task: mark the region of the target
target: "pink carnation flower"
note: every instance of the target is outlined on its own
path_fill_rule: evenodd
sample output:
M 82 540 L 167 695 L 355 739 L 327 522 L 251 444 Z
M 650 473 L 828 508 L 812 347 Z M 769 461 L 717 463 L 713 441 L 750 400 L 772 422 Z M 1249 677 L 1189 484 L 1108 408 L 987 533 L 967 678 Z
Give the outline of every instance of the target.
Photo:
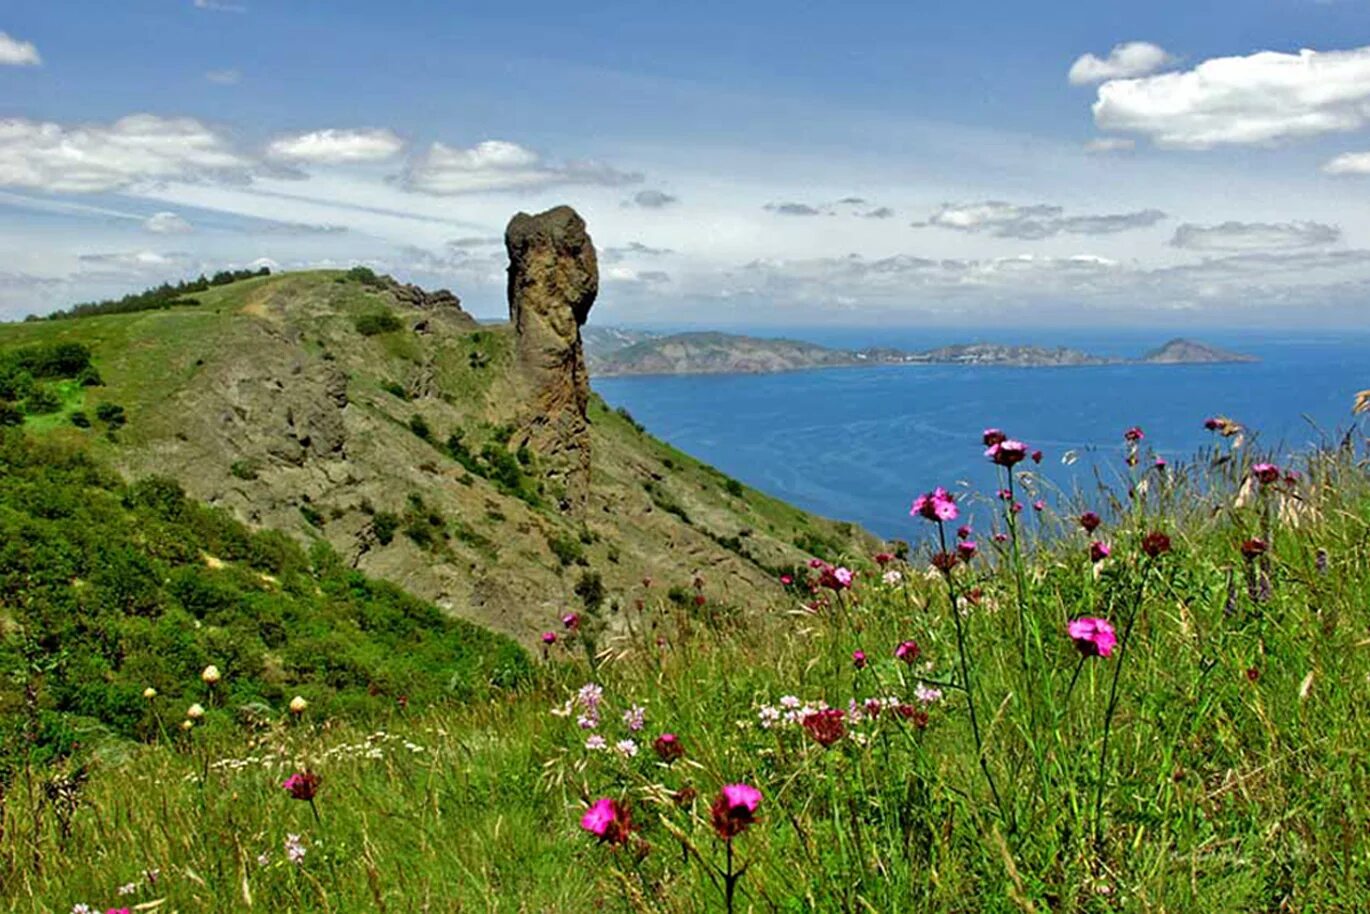
M 920 516 L 931 521 L 943 522 L 955 520 L 959 513 L 953 497 L 945 488 L 937 487 L 932 491 L 918 496 L 913 502 L 910 513 L 911 516 Z
M 1109 657 L 1118 641 L 1113 627 L 1106 619 L 1087 617 L 1074 620 L 1068 624 L 1068 633 L 1081 653 L 1086 656 Z

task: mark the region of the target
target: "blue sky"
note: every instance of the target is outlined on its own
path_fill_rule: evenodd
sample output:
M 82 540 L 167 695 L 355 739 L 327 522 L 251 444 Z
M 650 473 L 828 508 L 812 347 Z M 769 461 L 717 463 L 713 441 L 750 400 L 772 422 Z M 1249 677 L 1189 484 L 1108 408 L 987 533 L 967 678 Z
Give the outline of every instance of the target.
M 567 202 L 581 209 L 603 254 L 598 321 L 640 325 L 1009 324 L 1364 326 L 1370 253 L 1370 4 L 1357 0 L 1107 3 L 592 3 L 452 4 L 347 0 L 126 0 L 107 2 L 11 0 L 0 16 L 0 316 L 13 317 L 217 268 L 268 261 L 285 269 L 365 263 L 426 285 L 451 287 L 481 316 L 503 313 L 499 236 L 510 214 Z

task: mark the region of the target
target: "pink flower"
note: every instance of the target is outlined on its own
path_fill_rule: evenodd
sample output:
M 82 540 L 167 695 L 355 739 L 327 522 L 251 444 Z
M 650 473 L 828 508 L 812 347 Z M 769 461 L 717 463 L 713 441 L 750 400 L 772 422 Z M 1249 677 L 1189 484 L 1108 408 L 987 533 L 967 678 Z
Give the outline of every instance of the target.
M 633 828 L 627 808 L 609 797 L 598 799 L 580 819 L 580 827 L 596 837 L 599 841 L 613 845 L 618 845 L 626 843 Z
M 875 555 L 874 560 L 878 566 L 883 567 L 894 560 L 895 556 L 891 554 L 882 552 Z
M 1095 563 L 1101 562 L 1111 554 L 1111 547 L 1107 544 L 1101 541 L 1094 541 L 1090 546 L 1090 558 Z
M 1268 485 L 1278 481 L 1281 474 L 1280 470 L 1276 465 L 1269 463 L 1257 463 L 1252 466 L 1252 474 L 1260 483 Z
M 1027 457 L 1027 447 L 1023 442 L 1012 439 L 1006 439 L 990 446 L 985 452 L 986 458 L 998 465 L 1006 467 L 1011 467 L 1020 462 Z
M 991 447 L 1004 441 L 1007 439 L 1006 434 L 997 428 L 990 428 L 984 430 L 982 437 L 983 444 L 987 447 Z
M 669 764 L 684 756 L 684 749 L 677 735 L 673 733 L 663 733 L 653 743 L 653 749 L 661 760 Z
M 1039 499 L 1033 503 L 1033 507 L 1035 511 L 1040 512 L 1044 510 L 1046 506 L 1046 504 L 1044 500 Z
M 975 557 L 978 551 L 978 546 L 976 542 L 971 540 L 965 540 L 957 544 L 957 553 L 963 561 L 968 561 Z
M 290 794 L 292 798 L 298 800 L 313 801 L 321 782 L 321 777 L 311 771 L 307 771 L 293 773 L 281 784 L 282 788 Z
M 729 841 L 756 821 L 755 815 L 762 798 L 760 791 L 750 785 L 738 783 L 724 786 L 711 807 L 711 817 L 713 826 L 719 837 Z
M 571 612 L 562 616 L 561 620 L 564 627 L 569 630 L 573 631 L 578 630 L 580 623 L 580 618 L 579 613 Z
M 1140 441 L 1145 437 L 1143 430 L 1139 427 L 1135 426 L 1128 429 L 1124 432 L 1124 439 L 1132 444 Z
M 845 712 L 836 708 L 827 708 L 806 713 L 801 720 L 801 726 L 818 742 L 826 748 L 841 740 L 846 734 L 844 723 Z
M 1167 466 L 1167 462 L 1163 457 L 1157 456 L 1154 461 L 1154 468 L 1159 471 L 1165 470 Z
M 992 540 L 997 543 L 1003 543 L 1007 542 L 1009 538 L 1007 534 L 1001 532 L 997 532 L 992 535 Z
M 824 565 L 820 572 L 819 584 L 835 591 L 850 589 L 853 579 L 853 573 L 845 567 L 835 567 Z
M 858 670 L 864 669 L 867 664 L 867 657 L 863 650 L 858 649 L 852 652 L 852 658 L 853 666 Z
M 1068 633 L 1081 653 L 1086 656 L 1109 657 L 1118 641 L 1113 627 L 1106 619 L 1087 617 L 1071 621 L 1068 626 Z
M 955 520 L 959 513 L 953 497 L 945 488 L 937 487 L 932 491 L 918 496 L 914 501 L 910 512 L 910 516 L 920 516 L 931 521 L 943 522 Z
M 557 640 L 557 636 L 555 632 L 551 631 L 545 631 L 541 637 L 542 643 L 549 645 L 555 644 Z
M 896 648 L 894 655 L 897 659 L 907 664 L 912 664 L 921 655 L 921 648 L 917 643 L 911 640 L 907 640 L 900 643 Z
M 1211 431 L 1216 431 L 1221 427 L 1221 423 L 1219 419 L 1215 417 L 1210 417 L 1204 421 L 1204 429 Z
M 1091 511 L 1081 514 L 1078 520 L 1081 526 L 1087 533 L 1091 533 L 1101 525 L 1101 517 L 1096 513 Z
M 964 525 L 957 529 L 956 534 L 957 538 L 963 540 L 969 539 L 973 532 L 970 526 Z

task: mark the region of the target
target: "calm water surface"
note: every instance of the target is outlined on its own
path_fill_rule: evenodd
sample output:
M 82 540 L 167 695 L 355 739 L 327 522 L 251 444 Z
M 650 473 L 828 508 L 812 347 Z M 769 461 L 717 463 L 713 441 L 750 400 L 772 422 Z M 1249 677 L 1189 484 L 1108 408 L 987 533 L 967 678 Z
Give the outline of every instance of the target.
M 882 536 L 909 537 L 914 530 L 906 514 L 912 495 L 936 485 L 964 482 L 982 492 L 995 490 L 994 470 L 981 457 L 980 431 L 996 425 L 1048 453 L 1044 466 L 1053 482 L 1068 489 L 1096 461 L 1115 461 L 1123 429 L 1135 424 L 1145 428 L 1148 444 L 1170 460 L 1186 458 L 1210 441 L 1202 420 L 1213 414 L 1226 414 L 1259 431 L 1261 443 L 1287 453 L 1349 426 L 1352 394 L 1370 386 L 1370 332 L 1187 335 L 1261 357 L 1260 363 L 1201 366 L 1124 365 L 1069 368 L 908 366 L 832 369 L 768 375 L 678 376 L 595 379 L 592 386 L 612 405 L 625 407 L 654 434 L 749 484 L 822 515 L 856 521 Z M 1136 355 L 1173 335 L 1162 332 L 1098 334 L 1010 332 L 978 335 L 979 340 L 1067 345 L 1101 354 Z M 954 333 L 847 331 L 776 333 L 838 346 L 890 345 L 913 349 L 954 341 Z M 1068 469 L 1059 460 L 1068 449 L 1080 452 L 1082 461 Z

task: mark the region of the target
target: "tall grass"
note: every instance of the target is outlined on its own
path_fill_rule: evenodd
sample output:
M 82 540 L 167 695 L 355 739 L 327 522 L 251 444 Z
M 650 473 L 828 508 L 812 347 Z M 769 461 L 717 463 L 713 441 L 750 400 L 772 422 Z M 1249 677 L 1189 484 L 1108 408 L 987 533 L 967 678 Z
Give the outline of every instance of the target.
M 221 719 L 185 733 L 177 729 L 180 709 L 167 708 L 168 731 L 152 745 L 107 744 L 56 769 L 21 772 L 5 786 L 0 870 L 6 907 L 33 912 L 154 904 L 176 911 L 722 911 L 727 847 L 709 825 L 709 803 L 723 784 L 745 782 L 761 789 L 760 821 L 730 843 L 738 869 L 737 911 L 1345 911 L 1363 909 L 1370 876 L 1370 702 L 1370 492 L 1362 455 L 1350 445 L 1304 457 L 1296 479 L 1256 482 L 1248 450 L 1221 441 L 1194 463 L 1158 469 L 1140 442 L 1134 467 L 1120 445 L 1121 483 L 1004 516 L 1005 542 L 979 532 L 980 555 L 937 571 L 929 560 L 944 547 L 935 527 L 911 517 L 908 560 L 832 556 L 858 570 L 849 590 L 817 568 L 799 577 L 785 606 L 719 606 L 723 584 L 702 573 L 697 601 L 667 600 L 650 584 L 592 663 L 564 628 L 538 683 L 461 709 L 397 709 L 377 732 L 306 713 L 243 731 Z M 576 825 L 587 804 L 606 795 L 629 807 L 636 831 L 623 847 L 598 843 Z M 1069 620 L 1087 616 L 1110 620 L 1120 641 L 1108 657 L 1083 655 L 1065 632 Z M 820 704 L 843 710 L 843 736 L 826 748 L 801 721 Z M 308 769 L 322 776 L 314 813 L 280 786 L 289 773 Z M 578 688 L 593 681 L 604 688 L 596 727 L 584 730 Z M 686 755 L 668 764 L 650 746 L 661 732 L 677 733 Z M 59 798 L 78 761 L 90 767 L 69 808 Z M 1014 467 L 1014 496 L 1041 486 L 1029 463 Z M 1169 535 L 1171 549 L 1148 557 L 1140 543 L 1153 530 Z M 1089 536 L 1073 520 L 1084 510 L 1100 511 L 1104 526 Z M 624 716 L 635 704 L 646 708 L 646 727 L 634 732 Z M 1090 561 L 1091 539 L 1113 547 L 1104 563 Z M 913 663 L 894 658 L 897 644 L 918 644 Z M 284 846 L 292 834 L 305 855 L 291 863 Z M 1242 553 L 1250 539 L 1265 541 L 1263 554 Z

